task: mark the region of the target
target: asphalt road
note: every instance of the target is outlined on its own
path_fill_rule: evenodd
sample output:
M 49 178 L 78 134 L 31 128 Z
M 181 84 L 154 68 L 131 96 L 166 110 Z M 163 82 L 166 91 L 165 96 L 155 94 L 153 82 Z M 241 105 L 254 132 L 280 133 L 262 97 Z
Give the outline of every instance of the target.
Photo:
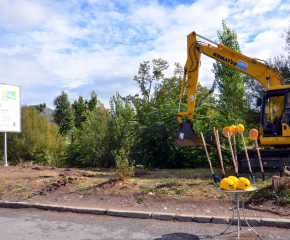
M 237 226 L 232 226 L 224 236 L 219 234 L 228 226 L 221 224 L 206 224 L 191 222 L 192 223 L 176 222 L 170 222 L 151 219 L 138 219 L 124 218 L 96 215 L 62 212 L 44 211 L 33 209 L 10 209 L 0 208 L 0 240 L 43 240 L 41 239 L 57 240 L 61 239 L 68 240 L 92 240 L 99 239 L 146 240 L 188 240 L 211 239 L 217 240 L 224 239 L 232 240 L 237 238 Z M 253 228 L 263 237 L 258 237 L 246 227 L 242 227 L 241 236 L 240 240 L 257 239 L 261 239 L 265 240 L 272 239 L 281 239 L 285 240 L 290 239 L 290 230 L 266 227 L 257 227 Z

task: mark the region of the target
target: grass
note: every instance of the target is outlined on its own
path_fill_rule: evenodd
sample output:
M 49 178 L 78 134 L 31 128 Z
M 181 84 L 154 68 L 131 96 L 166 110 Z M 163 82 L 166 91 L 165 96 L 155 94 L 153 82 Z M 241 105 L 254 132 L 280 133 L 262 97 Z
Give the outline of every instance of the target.
M 147 198 L 146 196 L 143 196 L 139 198 L 138 201 L 139 204 L 143 204 Z
M 88 173 L 98 174 L 94 178 L 74 176 L 78 179 L 73 181 L 71 186 L 86 196 L 93 195 L 90 189 L 95 189 L 97 194 L 104 198 L 109 195 L 114 196 L 125 194 L 129 194 L 136 195 L 140 194 L 144 195 L 136 200 L 141 205 L 148 197 L 171 198 L 189 197 L 197 201 L 205 199 L 210 199 L 220 201 L 228 201 L 226 195 L 217 191 L 218 186 L 213 184 L 210 169 L 165 169 L 153 171 L 142 169 L 136 170 L 139 174 L 123 183 L 118 185 L 102 184 L 112 178 L 117 178 L 114 174 L 114 169 L 97 169 L 90 171 L 84 171 Z M 3 196 L 3 200 L 7 199 L 13 194 L 19 194 L 27 198 L 33 194 L 33 189 L 37 188 L 47 190 L 47 186 L 52 183 L 63 178 L 57 171 L 35 171 L 28 174 L 16 172 L 2 173 L 0 177 L 0 192 Z M 268 180 L 264 182 L 261 179 L 261 173 L 255 173 L 255 177 L 259 177 L 256 186 L 258 190 L 249 194 L 248 202 L 262 202 L 268 200 L 273 200 L 278 204 L 290 204 L 290 189 L 283 189 L 279 192 L 273 192 L 270 187 L 271 185 L 271 177 L 279 173 L 272 174 L 266 173 Z M 226 175 L 235 175 L 234 170 L 226 170 Z M 221 170 L 215 170 L 216 176 L 221 176 Z M 242 176 L 249 178 L 249 174 L 239 174 Z M 51 176 L 49 178 L 43 176 Z
M 93 193 L 91 192 L 85 192 L 84 195 L 86 196 L 93 195 Z

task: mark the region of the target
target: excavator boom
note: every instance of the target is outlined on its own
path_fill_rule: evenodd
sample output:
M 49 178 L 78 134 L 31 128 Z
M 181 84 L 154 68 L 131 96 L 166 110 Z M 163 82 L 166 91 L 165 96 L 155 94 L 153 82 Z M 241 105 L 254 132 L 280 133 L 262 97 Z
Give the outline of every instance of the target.
M 225 46 L 224 45 L 215 43 L 193 32 L 187 36 L 187 60 L 184 69 L 184 73 L 181 90 L 179 107 L 177 115 L 179 123 L 179 128 L 175 140 L 178 145 L 184 147 L 190 147 L 203 146 L 203 142 L 196 134 L 193 129 L 192 119 L 193 120 L 197 88 L 200 63 L 200 57 L 201 53 L 222 63 L 254 78 L 258 81 L 268 90 L 281 89 L 283 80 L 279 72 L 266 63 L 260 60 L 248 57 Z M 181 102 L 183 97 L 185 86 L 187 86 L 187 92 L 188 96 L 187 103 L 187 112 L 181 112 Z M 197 36 L 206 40 L 213 44 L 197 41 Z M 261 138 L 261 142 L 272 141 L 272 140 Z M 182 116 L 186 116 L 187 120 L 183 123 Z M 288 125 L 289 133 L 290 137 L 290 129 Z M 289 141 L 289 147 L 290 145 L 290 138 Z M 262 125 L 261 128 L 263 130 Z

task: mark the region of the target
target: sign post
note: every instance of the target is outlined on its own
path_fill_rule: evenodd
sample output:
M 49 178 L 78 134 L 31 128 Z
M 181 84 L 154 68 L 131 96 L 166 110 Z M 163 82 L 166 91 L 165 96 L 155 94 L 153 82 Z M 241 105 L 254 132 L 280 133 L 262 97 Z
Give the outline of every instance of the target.
M 8 166 L 7 157 L 7 132 L 11 132 L 20 133 L 21 131 L 21 110 L 20 91 L 20 87 L 18 86 L 10 85 L 1 83 L 0 86 L 1 97 L 0 98 L 0 132 L 3 132 L 4 138 L 4 165 L 2 166 Z
M 7 143 L 6 132 L 4 132 L 4 142 L 3 140 L 4 144 L 4 165 L 2 166 L 6 166 L 4 167 L 8 166 L 7 159 Z

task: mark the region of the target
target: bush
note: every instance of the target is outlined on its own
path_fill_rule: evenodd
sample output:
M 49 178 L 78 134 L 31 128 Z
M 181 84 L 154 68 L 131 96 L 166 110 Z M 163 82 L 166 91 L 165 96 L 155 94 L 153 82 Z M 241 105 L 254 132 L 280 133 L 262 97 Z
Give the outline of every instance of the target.
M 129 160 L 125 153 L 125 151 L 121 149 L 119 152 L 119 155 L 116 151 L 112 151 L 113 156 L 114 154 L 117 169 L 118 179 L 121 181 L 123 181 L 133 176 L 134 176 L 134 166 L 131 165 L 133 164 L 130 164 Z
M 38 110 L 32 107 L 23 106 L 21 110 L 21 133 L 7 133 L 7 157 L 10 165 L 15 165 L 20 163 L 31 162 L 39 164 L 50 164 L 56 166 L 62 166 L 61 157 L 63 149 L 65 144 L 65 140 L 58 132 L 58 126 L 54 124 L 47 123 L 46 116 L 39 116 Z M 4 137 L 0 137 L 0 143 L 1 145 Z

